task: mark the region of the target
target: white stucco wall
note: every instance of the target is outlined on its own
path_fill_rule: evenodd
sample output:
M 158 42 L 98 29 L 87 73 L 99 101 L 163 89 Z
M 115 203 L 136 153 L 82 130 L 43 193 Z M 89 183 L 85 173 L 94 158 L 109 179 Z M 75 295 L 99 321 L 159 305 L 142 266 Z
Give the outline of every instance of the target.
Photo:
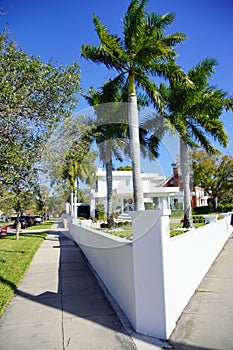
M 169 218 L 170 210 L 153 210 L 140 212 L 130 212 L 133 219 L 133 242 L 74 224 L 69 219 L 69 235 L 80 247 L 94 269 L 117 302 L 125 313 L 135 330 L 141 333 L 160 338 L 167 339 L 175 328 L 176 322 L 194 292 L 226 242 L 232 231 L 229 215 L 215 223 L 211 223 L 182 235 L 170 238 L 169 225 Z
M 132 242 L 126 240 L 121 238 L 83 227 L 70 223 L 69 232 L 72 238 L 80 247 L 90 263 L 111 294 L 121 307 L 133 326 L 136 324 L 135 316 L 135 303 L 134 278 L 132 252 Z

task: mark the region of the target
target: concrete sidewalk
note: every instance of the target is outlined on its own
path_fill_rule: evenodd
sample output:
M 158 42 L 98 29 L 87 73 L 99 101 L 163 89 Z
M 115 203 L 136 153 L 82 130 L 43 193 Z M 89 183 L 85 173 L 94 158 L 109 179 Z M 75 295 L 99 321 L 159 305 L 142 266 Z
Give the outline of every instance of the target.
M 12 300 L 0 320 L 0 350 L 67 350 L 156 350 L 172 348 L 178 350 L 233 350 L 233 241 L 231 237 L 209 271 L 182 314 L 170 339 L 170 345 L 157 339 L 140 335 L 132 330 L 127 321 L 123 320 L 123 326 L 99 284 L 89 267 L 86 260 L 80 250 L 74 242 L 63 235 L 58 229 L 50 232 L 35 255 L 31 265 Z
M 0 320 L 0 350 L 49 350 L 54 349 L 89 350 L 93 349 L 118 350 L 133 350 L 137 349 L 132 339 L 126 332 L 119 321 L 117 316 L 89 268 L 79 248 L 70 240 L 60 233 L 50 232 L 35 255 L 30 267 L 12 300 Z
M 233 350 L 233 237 L 231 235 L 224 247 L 204 278 L 186 307 L 177 323 L 176 328 L 170 338 L 171 344 L 175 350 Z
M 116 303 L 112 308 L 114 301 L 104 288 L 96 278 L 89 266 L 79 247 L 71 240 L 65 236 L 67 230 L 60 228 L 59 222 L 48 235 L 36 253 L 28 270 L 19 287 L 0 320 L 0 350 L 66 350 L 159 350 L 169 345 L 161 340 L 138 334 L 132 328 Z M 108 303 L 110 298 L 113 304 Z M 119 322 L 119 313 L 121 318 Z

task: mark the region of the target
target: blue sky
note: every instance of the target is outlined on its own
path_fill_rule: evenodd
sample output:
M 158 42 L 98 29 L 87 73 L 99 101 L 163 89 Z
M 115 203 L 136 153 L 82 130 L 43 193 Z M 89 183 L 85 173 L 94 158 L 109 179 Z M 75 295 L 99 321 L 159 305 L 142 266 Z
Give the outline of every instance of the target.
M 5 14 L 0 16 L 1 31 L 7 21 L 9 25 L 9 30 L 13 32 L 16 40 L 19 44 L 28 54 L 39 55 L 43 61 L 47 61 L 51 58 L 62 64 L 70 64 L 75 60 L 79 61 L 82 77 L 82 88 L 87 89 L 91 86 L 96 88 L 102 85 L 105 80 L 114 75 L 114 72 L 109 72 L 105 68 L 86 61 L 82 58 L 80 52 L 82 44 L 98 44 L 98 40 L 92 21 L 92 13 L 98 15 L 112 33 L 122 34 L 122 20 L 129 4 L 128 0 L 109 1 L 105 0 L 68 0 L 64 1 L 52 0 L 42 0 L 38 1 L 26 0 L 0 0 L 0 8 Z M 218 60 L 219 65 L 216 69 L 216 73 L 212 83 L 233 95 L 233 78 L 232 59 L 233 27 L 232 23 L 233 13 L 233 0 L 149 0 L 146 9 L 158 13 L 175 12 L 176 18 L 173 25 L 168 28 L 168 34 L 176 31 L 183 32 L 188 36 L 185 42 L 175 48 L 179 54 L 177 61 L 185 71 L 197 64 L 197 62 L 207 57 L 212 57 Z M 224 113 L 222 117 L 231 140 L 233 120 L 233 114 Z M 231 141 L 229 147 L 224 151 L 233 154 L 233 145 Z M 87 105 L 82 100 L 79 105 L 80 110 Z

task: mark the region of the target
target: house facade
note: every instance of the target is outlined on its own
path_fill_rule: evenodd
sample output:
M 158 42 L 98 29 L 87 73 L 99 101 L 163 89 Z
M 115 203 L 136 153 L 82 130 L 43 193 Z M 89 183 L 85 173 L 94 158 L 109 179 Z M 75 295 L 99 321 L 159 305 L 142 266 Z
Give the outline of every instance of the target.
M 176 188 L 179 187 L 179 190 L 173 198 L 172 197 L 171 209 L 183 209 L 183 198 L 184 200 L 183 192 L 183 188 L 182 179 L 180 175 L 177 167 L 173 167 L 173 174 L 165 181 L 164 186 L 169 188 L 173 186 Z M 192 189 L 190 199 L 192 208 L 206 206 L 208 206 L 208 197 L 205 193 L 204 189 L 198 186 L 194 186 Z
M 145 204 L 150 203 L 150 208 L 157 209 L 168 209 L 173 207 L 175 198 L 176 198 L 179 191 L 179 186 L 164 186 L 167 178 L 156 173 L 142 173 L 142 178 L 144 202 Z M 113 208 L 114 212 L 122 213 L 134 210 L 133 201 L 133 188 L 132 171 L 113 171 Z M 107 194 L 106 175 L 106 171 L 99 168 L 96 174 L 97 179 L 95 185 L 91 190 L 90 199 L 90 213 L 92 217 L 94 217 L 97 204 L 104 204 L 107 208 Z

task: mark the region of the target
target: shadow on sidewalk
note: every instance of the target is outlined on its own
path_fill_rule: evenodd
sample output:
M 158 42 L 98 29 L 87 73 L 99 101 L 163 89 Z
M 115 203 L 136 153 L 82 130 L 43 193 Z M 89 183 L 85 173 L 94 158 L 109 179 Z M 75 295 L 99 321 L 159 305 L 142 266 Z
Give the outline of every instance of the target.
M 77 329 L 77 333 L 82 329 L 96 325 L 97 329 L 99 325 L 114 332 L 114 337 L 111 332 L 110 337 L 117 338 L 119 345 L 116 350 L 143 350 L 148 348 L 144 344 L 157 348 L 183 350 L 221 350 L 212 348 L 211 349 L 175 342 L 170 343 L 134 332 L 131 326 L 127 322 L 127 330 L 123 327 L 115 311 L 107 298 L 90 268 L 87 261 L 80 248 L 71 240 L 58 231 L 52 231 L 50 230 L 46 239 L 55 243 L 51 249 L 60 249 L 60 254 L 58 272 L 58 287 L 57 292 L 52 292 L 48 290 L 38 295 L 34 295 L 21 290 L 20 287 L 16 290 L 16 295 L 34 302 L 54 308 L 62 311 L 63 314 L 62 319 L 64 323 L 64 332 L 70 333 L 69 326 L 73 327 L 72 335 Z M 16 287 L 11 282 L 4 280 L 3 283 L 8 284 L 12 287 Z M 103 332 L 104 328 L 99 328 L 99 332 Z M 115 349 L 115 347 L 106 347 L 106 349 Z M 102 337 L 108 334 L 103 333 Z M 69 340 L 65 339 L 67 344 Z M 132 342 L 131 336 L 134 340 Z

